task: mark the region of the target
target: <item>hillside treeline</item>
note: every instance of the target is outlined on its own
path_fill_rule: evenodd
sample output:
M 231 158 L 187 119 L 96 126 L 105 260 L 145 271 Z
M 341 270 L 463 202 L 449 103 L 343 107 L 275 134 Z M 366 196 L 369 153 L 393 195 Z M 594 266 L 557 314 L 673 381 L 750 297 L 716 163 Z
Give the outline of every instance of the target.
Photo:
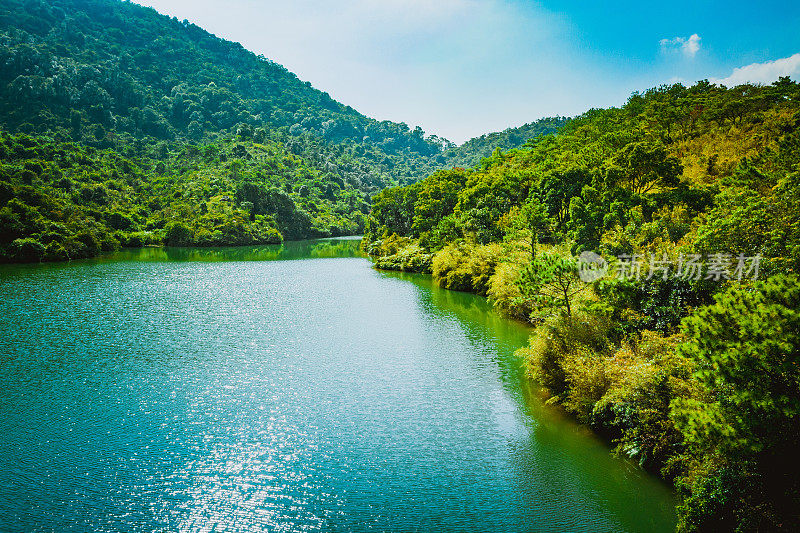
M 558 134 L 535 139 L 518 149 L 496 152 L 471 169 L 440 170 L 419 183 L 378 193 L 368 220 L 364 246 L 380 268 L 431 273 L 442 287 L 485 294 L 501 312 L 537 325 L 528 347 L 520 351 L 531 373 L 548 392 L 549 399 L 612 441 L 618 451 L 674 483 L 680 494 L 680 531 L 768 531 L 800 529 L 800 469 L 789 458 L 800 452 L 800 136 L 800 85 L 786 77 L 768 86 L 719 87 L 704 81 L 688 88 L 678 83 L 635 94 L 620 108 L 592 110 L 570 121 Z

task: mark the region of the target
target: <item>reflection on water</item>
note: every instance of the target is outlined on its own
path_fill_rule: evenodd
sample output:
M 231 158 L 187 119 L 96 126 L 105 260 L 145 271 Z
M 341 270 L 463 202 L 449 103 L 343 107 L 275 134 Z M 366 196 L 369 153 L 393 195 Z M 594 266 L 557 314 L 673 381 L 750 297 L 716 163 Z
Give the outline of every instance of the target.
M 506 319 L 494 311 L 488 300 L 469 293 L 439 289 L 429 276 L 395 272 L 381 272 L 382 278 L 402 280 L 417 286 L 420 305 L 432 320 L 456 320 L 465 338 L 470 340 L 476 368 L 494 365 L 508 396 L 514 403 L 513 413 L 524 414 L 523 422 L 531 432 L 516 443 L 514 453 L 520 459 L 515 462 L 520 478 L 534 483 L 523 482 L 520 487 L 523 496 L 532 508 L 540 506 L 543 498 L 558 492 L 557 487 L 569 489 L 575 485 L 574 468 L 580 469 L 582 480 L 601 492 L 626 531 L 672 531 L 675 500 L 667 488 L 629 461 L 612 456 L 608 447 L 587 428 L 579 425 L 557 408 L 545 405 L 541 389 L 526 376 L 523 362 L 514 356 L 516 349 L 526 345 L 534 329 L 523 323 Z M 558 524 L 557 529 L 590 529 L 580 508 L 588 503 L 575 493 L 574 512 L 561 515 L 559 521 L 548 520 L 550 525 Z M 549 468 L 541 468 L 544 460 Z M 660 503 L 653 508 L 653 501 Z
M 427 277 L 377 272 L 358 253 L 356 240 L 327 240 L 268 247 L 225 249 L 143 249 L 67 264 L 5 266 L 0 269 L 0 384 L 0 530 L 115 531 L 125 530 L 324 531 L 378 530 L 579 531 L 668 531 L 674 526 L 673 497 L 662 484 L 609 454 L 608 448 L 540 402 L 512 352 L 527 341 L 528 327 L 498 317 L 481 297 L 437 289 Z
M 290 241 L 277 245 L 264 245 L 254 246 L 199 248 L 193 247 L 148 247 L 136 249 L 125 249 L 113 254 L 109 254 L 95 260 L 101 262 L 125 260 L 148 261 L 260 261 L 291 260 L 313 258 L 331 258 L 364 257 L 363 253 L 359 250 L 360 236 L 299 241 Z

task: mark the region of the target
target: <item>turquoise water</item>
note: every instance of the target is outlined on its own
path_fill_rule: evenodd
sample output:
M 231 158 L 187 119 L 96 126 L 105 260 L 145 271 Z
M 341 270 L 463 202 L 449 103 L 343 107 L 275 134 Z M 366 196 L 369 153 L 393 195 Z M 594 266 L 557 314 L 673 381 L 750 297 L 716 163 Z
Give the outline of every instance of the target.
M 147 249 L 71 264 L 0 266 L 0 531 L 669 531 L 675 524 L 673 496 L 661 483 L 609 454 L 608 448 L 540 402 L 512 353 L 527 341 L 528 328 L 497 316 L 480 297 L 437 289 L 426 277 L 376 272 L 357 252 L 357 241 L 333 240 L 272 247 L 203 250 Z

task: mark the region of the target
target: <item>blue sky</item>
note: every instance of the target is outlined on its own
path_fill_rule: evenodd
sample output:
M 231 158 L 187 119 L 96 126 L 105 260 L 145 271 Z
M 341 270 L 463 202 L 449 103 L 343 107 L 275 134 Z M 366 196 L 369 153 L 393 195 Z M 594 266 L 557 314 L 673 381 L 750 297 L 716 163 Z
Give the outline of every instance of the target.
M 163 13 L 192 21 L 220 37 L 232 40 L 279 63 L 338 100 L 374 118 L 405 122 L 459 143 L 480 134 L 522 124 L 545 116 L 578 114 L 590 108 L 623 104 L 631 92 L 674 81 L 689 83 L 705 78 L 731 86 L 746 81 L 768 83 L 784 74 L 800 81 L 800 1 L 735 2 L 613 2 L 486 0 L 225 0 L 139 0 Z

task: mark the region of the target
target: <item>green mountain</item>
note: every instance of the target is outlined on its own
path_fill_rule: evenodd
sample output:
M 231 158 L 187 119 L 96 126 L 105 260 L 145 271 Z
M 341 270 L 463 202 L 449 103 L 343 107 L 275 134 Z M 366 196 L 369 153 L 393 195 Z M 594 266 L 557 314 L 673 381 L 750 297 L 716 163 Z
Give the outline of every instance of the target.
M 555 403 L 614 443 L 618 452 L 674 483 L 679 493 L 679 531 L 775 531 L 800 529 L 800 467 L 784 458 L 797 453 L 800 422 L 800 84 L 785 77 L 768 86 L 719 87 L 704 81 L 691 86 L 669 85 L 634 94 L 622 108 L 594 109 L 572 120 L 555 135 L 538 138 L 518 150 L 497 151 L 474 168 L 441 170 L 415 184 L 385 190 L 375 196 L 363 244 L 379 268 L 430 273 L 441 287 L 486 295 L 499 311 L 537 326 L 528 346 L 518 353 Z
M 455 167 L 470 168 L 476 166 L 482 158 L 490 156 L 497 149 L 505 151 L 521 147 L 529 141 L 538 137 L 556 133 L 570 121 L 564 117 L 551 117 L 542 119 L 514 128 L 509 128 L 500 132 L 489 133 L 469 140 L 461 145 L 448 148 L 435 159 L 440 164 L 440 168 L 448 168 Z
M 485 294 L 501 312 L 537 326 L 529 347 L 520 351 L 534 377 L 566 411 L 613 441 L 619 452 L 676 484 L 681 531 L 799 530 L 800 471 L 792 460 L 800 437 L 800 313 L 800 85 L 786 77 L 768 86 L 669 85 L 634 94 L 621 108 L 595 109 L 573 119 L 550 118 L 476 138 L 460 146 L 400 123 L 373 120 L 336 101 L 273 62 L 183 21 L 119 0 L 4 0 L 0 5 L 0 263 L 85 258 L 126 245 L 258 245 L 296 239 L 365 233 L 365 247 L 380 268 L 429 272 L 442 287 Z M 581 252 L 600 254 L 613 275 L 597 280 L 581 276 Z
M 373 120 L 334 100 L 274 62 L 214 36 L 190 23 L 161 15 L 152 9 L 115 0 L 5 1 L 0 6 L 0 130 L 4 131 L 0 156 L 0 224 L 0 258 L 13 261 L 58 260 L 89 256 L 120 246 L 153 243 L 209 245 L 255 244 L 289 239 L 361 233 L 371 196 L 388 186 L 414 183 L 439 168 L 473 164 L 496 149 L 522 145 L 530 137 L 552 132 L 565 121 L 555 118 L 472 141 L 460 147 L 405 124 Z
M 64 0 L 49 2 L 11 0 L 0 5 L 0 34 L 3 68 L 0 72 L 0 100 L 2 104 L 2 123 L 8 131 L 54 135 L 58 139 L 115 145 L 134 139 L 157 141 L 200 141 L 259 127 L 300 139 L 306 134 L 337 143 L 355 143 L 375 150 L 382 157 L 404 155 L 428 156 L 439 152 L 448 143 L 435 137 L 425 138 L 420 128 L 410 130 L 407 125 L 367 118 L 349 107 L 335 101 L 274 62 L 245 50 L 241 45 L 219 39 L 191 23 L 164 16 L 149 8 L 112 0 Z

